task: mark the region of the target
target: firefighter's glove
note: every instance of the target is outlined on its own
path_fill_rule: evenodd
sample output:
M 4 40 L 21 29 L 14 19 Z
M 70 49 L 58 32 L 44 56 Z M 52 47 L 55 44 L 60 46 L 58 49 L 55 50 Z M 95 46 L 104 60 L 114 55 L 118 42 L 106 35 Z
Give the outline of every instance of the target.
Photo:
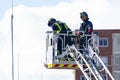
M 77 36 L 80 37 L 80 32 L 77 32 Z

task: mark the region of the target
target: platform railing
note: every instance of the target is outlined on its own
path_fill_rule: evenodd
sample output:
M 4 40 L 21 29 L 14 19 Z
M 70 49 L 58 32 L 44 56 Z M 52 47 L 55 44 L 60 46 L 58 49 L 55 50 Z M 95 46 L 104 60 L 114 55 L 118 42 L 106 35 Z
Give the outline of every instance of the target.
M 58 39 L 60 39 L 62 43 L 61 42 L 62 47 L 61 48 L 62 52 L 61 50 L 62 53 L 61 54 L 69 55 L 66 53 L 65 54 L 66 48 L 66 47 L 68 44 L 67 43 L 69 42 L 66 42 L 66 38 L 68 38 L 68 35 L 70 38 L 72 43 L 76 46 L 77 50 L 79 51 L 82 50 L 83 51 L 88 50 L 88 46 L 87 46 L 89 41 L 91 41 L 91 43 L 94 47 L 95 44 L 98 44 L 99 41 L 95 41 L 91 40 L 90 39 L 94 37 L 95 39 L 97 35 L 91 34 L 93 35 L 86 34 L 82 31 L 79 32 L 82 34 L 82 36 L 81 34 L 79 38 L 77 34 L 78 32 L 79 31 L 71 31 L 73 32 L 68 31 L 65 35 L 65 33 L 56 34 L 52 31 L 47 31 L 46 34 L 47 34 L 46 41 L 46 62 L 47 64 L 50 60 L 50 62 L 56 61 L 54 62 L 59 62 L 56 58 L 57 55 L 58 57 L 57 48 L 58 43 L 57 45 L 58 42 Z M 82 38 L 85 38 L 85 44 L 87 45 L 84 45 L 84 48 L 77 47 L 78 46 L 81 44 L 78 42 L 76 42 Z M 74 35 L 71 37 L 69 36 L 69 33 L 72 33 Z M 91 37 L 89 40 L 88 42 L 88 39 L 86 38 Z M 62 38 L 59 36 L 64 36 Z M 97 38 L 96 40 L 98 40 Z M 67 56 L 66 58 L 68 58 Z M 94 43 L 95 42 L 97 43 Z M 63 58 L 64 60 L 64 57 Z

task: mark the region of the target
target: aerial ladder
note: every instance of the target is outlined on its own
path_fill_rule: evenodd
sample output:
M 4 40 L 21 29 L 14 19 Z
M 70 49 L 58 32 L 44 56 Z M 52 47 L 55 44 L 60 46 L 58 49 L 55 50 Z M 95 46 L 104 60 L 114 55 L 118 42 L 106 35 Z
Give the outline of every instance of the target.
M 103 70 L 99 69 L 97 63 L 93 62 L 93 59 L 89 58 L 88 59 L 89 55 L 87 58 L 87 59 L 78 51 L 77 50 L 74 45 L 69 47 L 68 48 L 67 52 L 70 54 L 72 58 L 74 58 L 75 61 L 84 75 L 87 80 L 92 80 L 91 76 L 94 76 L 95 80 L 107 80 L 105 76 L 104 78 L 104 74 L 102 74 L 102 71 L 105 70 L 106 72 L 112 80 L 114 80 L 114 79 L 109 71 L 105 65 L 96 53 L 94 53 L 94 57 L 96 57 L 99 61 L 101 64 L 103 68 Z M 86 65 L 86 67 L 83 66 Z
M 95 34 L 89 35 L 84 34 L 84 32 L 83 32 L 83 36 L 81 37 L 85 37 L 87 38 L 89 36 L 92 38 L 86 39 L 85 43 L 86 41 L 86 45 L 84 45 L 83 49 L 78 49 L 76 46 L 76 44 L 68 45 L 65 47 L 64 46 L 64 50 L 62 54 L 57 56 L 58 57 L 53 58 L 55 59 L 60 58 L 64 58 L 65 55 L 70 55 L 74 60 L 79 67 L 79 68 L 82 72 L 86 80 L 108 80 L 108 78 L 109 76 L 109 79 L 114 80 L 113 76 L 112 75 L 109 71 L 108 69 L 101 59 L 98 55 L 99 54 L 98 43 L 98 35 Z M 55 45 L 54 43 L 54 47 L 56 47 Z M 55 41 L 58 39 L 53 40 Z M 61 41 L 64 43 L 63 41 L 65 40 Z M 58 36 L 57 38 L 59 38 Z
M 70 55 L 75 61 L 84 75 L 87 80 L 92 80 L 91 76 L 92 76 L 96 79 L 94 80 L 108 80 L 105 78 L 108 78 L 103 75 L 106 75 L 102 73 L 102 71 L 106 71 L 104 72 L 113 80 L 115 79 L 113 77 L 106 66 L 98 55 L 99 51 L 98 47 L 96 46 L 94 46 L 96 41 L 95 41 L 94 37 L 95 39 L 95 34 L 93 34 L 91 38 L 88 40 L 87 41 L 87 48 L 85 52 L 86 52 L 86 54 L 84 53 L 85 55 L 76 49 L 75 45 L 69 46 L 67 46 L 66 50 L 69 55 L 70 53 Z M 102 69 L 99 69 L 99 64 L 101 64 Z M 92 42 L 92 44 L 89 43 Z M 86 67 L 83 66 L 86 65 Z

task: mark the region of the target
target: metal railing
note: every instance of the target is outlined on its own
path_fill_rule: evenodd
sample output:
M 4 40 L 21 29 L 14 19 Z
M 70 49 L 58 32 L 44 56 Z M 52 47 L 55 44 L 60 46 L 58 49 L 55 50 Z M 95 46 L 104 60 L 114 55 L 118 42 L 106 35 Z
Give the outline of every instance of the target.
M 46 32 L 47 36 L 46 39 L 46 62 L 50 60 L 47 60 L 51 58 L 47 58 L 50 56 L 47 56 L 49 54 L 54 54 L 52 55 L 53 57 L 52 57 L 55 62 L 56 57 L 55 59 L 55 56 L 59 55 L 57 53 L 58 38 L 59 39 L 60 39 L 62 43 L 60 44 L 62 45 L 61 50 L 62 54 L 67 55 L 69 54 L 65 53 L 66 51 L 66 47 L 68 44 L 68 40 L 67 40 L 69 36 L 71 41 L 74 45 L 75 45 L 77 50 L 80 51 L 84 51 L 88 50 L 88 43 L 90 42 L 93 46 L 94 48 L 96 44 L 97 46 L 99 41 L 99 39 L 95 39 L 98 38 L 98 35 L 93 34 L 89 35 L 91 34 L 85 34 L 85 32 L 81 31 L 79 31 L 81 34 L 80 36 L 77 35 L 78 31 L 72 31 L 73 32 L 69 31 L 65 34 L 65 33 L 56 34 L 52 31 L 48 31 Z M 80 43 L 81 41 L 79 40 L 84 39 L 83 42 L 84 40 L 84 44 L 82 46 L 85 48 L 80 48 Z M 48 51 L 48 47 L 52 47 L 53 48 L 53 52 L 49 53 L 47 53 Z M 74 35 L 72 37 L 68 34 L 72 33 Z M 90 37 L 89 39 L 87 38 Z M 56 61 L 58 61 L 57 59 Z M 95 41 L 96 40 L 98 41 Z

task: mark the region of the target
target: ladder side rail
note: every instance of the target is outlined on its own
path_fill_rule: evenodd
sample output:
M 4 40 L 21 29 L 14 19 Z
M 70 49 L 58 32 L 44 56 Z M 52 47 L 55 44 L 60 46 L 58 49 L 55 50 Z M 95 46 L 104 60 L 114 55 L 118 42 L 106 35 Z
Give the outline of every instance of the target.
M 83 65 L 79 64 L 79 63 L 76 59 L 75 61 L 84 75 L 87 80 L 90 80 L 89 76 L 88 76 L 86 72 L 85 74 L 85 70 L 84 72 L 83 67 L 80 67 Z
M 96 80 L 98 80 L 97 76 L 95 74 L 88 63 L 85 59 L 80 52 L 78 52 L 76 48 L 73 46 L 75 51 L 79 54 L 87 66 L 88 68 L 91 72 Z M 71 57 L 72 57 L 72 56 L 71 55 Z M 78 64 L 79 66 L 79 63 Z
M 96 57 L 101 64 L 104 68 L 106 72 L 112 80 L 114 80 L 113 76 L 112 75 L 109 71 L 108 69 L 103 62 L 96 52 L 92 51 L 95 53 L 93 53 L 95 57 L 96 55 Z M 92 38 L 88 40 L 88 44 L 90 40 L 94 39 L 94 38 L 93 36 Z M 88 45 L 89 47 L 91 46 L 89 45 Z M 94 43 L 93 44 L 94 46 Z
M 109 71 L 105 64 L 103 62 L 100 58 L 96 53 L 94 53 L 97 58 L 102 65 L 109 76 L 112 80 L 114 80 L 113 76 L 112 75 Z
M 101 71 L 97 68 L 96 64 L 93 64 L 93 62 L 90 61 L 92 66 L 93 66 L 93 68 L 95 70 L 95 72 L 100 79 L 100 80 L 103 80 L 104 79 L 102 74 Z M 92 49 L 88 46 L 89 54 L 92 54 L 91 58 L 89 55 L 90 59 L 93 59 L 95 56 L 94 56 L 94 52 L 93 51 L 91 52 Z M 93 56 L 94 56 L 94 57 Z M 96 62 L 95 63 L 96 63 Z
M 88 63 L 82 55 L 81 56 L 81 57 L 86 64 L 88 68 L 91 72 L 95 78 L 97 80 L 98 80 L 98 79 L 93 71 Z M 80 53 L 79 52 L 79 54 L 80 54 Z
M 100 72 L 92 62 L 91 60 L 93 55 L 95 55 L 89 52 L 89 55 L 88 56 L 91 58 L 90 61 L 89 61 L 92 66 L 93 69 L 97 77 L 101 80 L 103 80 L 104 79 L 102 75 L 102 73 L 100 73 Z M 94 40 L 95 36 L 94 34 L 91 35 L 85 35 L 87 36 L 91 36 L 91 38 L 87 41 L 88 45 L 87 43 L 88 51 L 89 49 L 90 42 L 91 40 L 94 48 L 95 43 L 94 45 L 95 39 Z M 91 57 L 90 56 L 90 54 L 92 54 Z
M 72 56 L 73 58 L 77 64 L 84 75 L 87 80 L 90 80 L 89 76 L 87 74 L 84 70 L 82 64 L 80 64 L 74 56 L 70 54 L 71 58 Z
M 99 79 L 100 80 L 104 80 L 103 76 L 102 75 L 98 69 L 97 68 L 95 64 L 94 65 L 90 59 L 90 64 L 91 64 L 95 73 Z

